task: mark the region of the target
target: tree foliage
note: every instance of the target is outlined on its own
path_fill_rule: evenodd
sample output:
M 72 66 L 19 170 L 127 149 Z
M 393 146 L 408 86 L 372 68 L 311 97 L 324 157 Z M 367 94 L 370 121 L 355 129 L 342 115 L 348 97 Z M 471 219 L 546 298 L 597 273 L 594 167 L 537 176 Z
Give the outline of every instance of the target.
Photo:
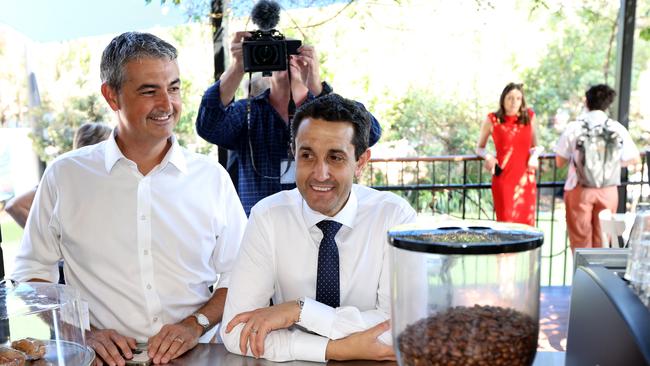
M 461 101 L 457 98 L 436 95 L 429 90 L 411 89 L 406 95 L 395 103 L 393 109 L 388 118 L 392 123 L 384 135 L 386 140 L 406 139 L 414 148 L 419 155 L 433 155 L 466 154 L 471 153 L 474 149 L 480 125 L 476 118 L 478 112 L 474 104 Z
M 575 24 L 571 24 L 560 14 L 556 14 L 551 23 L 558 29 L 559 37 L 549 45 L 547 54 L 541 59 L 538 67 L 524 71 L 522 77 L 524 81 L 528 100 L 533 101 L 540 126 L 544 127 L 552 124 L 558 111 L 564 110 L 574 117 L 582 108 L 582 97 L 588 86 L 597 83 L 606 83 L 613 84 L 614 80 L 613 75 L 615 59 L 615 54 L 612 50 L 614 46 L 612 38 L 616 31 L 616 13 L 609 12 L 585 6 L 579 13 L 580 18 Z
M 102 97 L 97 94 L 92 94 L 82 97 L 74 97 L 68 100 L 60 112 L 54 112 L 50 100 L 44 100 L 42 106 L 31 111 L 34 122 L 33 130 L 30 136 L 33 142 L 34 149 L 39 157 L 43 161 L 48 162 L 65 152 L 72 150 L 74 134 L 78 127 L 87 122 L 105 122 L 108 118 L 109 112 Z

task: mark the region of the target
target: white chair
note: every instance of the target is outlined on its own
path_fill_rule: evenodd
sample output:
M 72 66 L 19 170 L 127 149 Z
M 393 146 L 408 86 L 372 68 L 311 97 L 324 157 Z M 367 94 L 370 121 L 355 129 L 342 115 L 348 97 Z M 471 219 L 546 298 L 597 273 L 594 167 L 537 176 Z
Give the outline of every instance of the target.
M 623 234 L 626 228 L 626 222 L 619 217 L 619 215 L 614 215 L 610 210 L 606 209 L 599 212 L 599 219 L 601 227 L 601 234 L 603 243 L 603 247 L 611 247 L 618 248 L 624 246 Z

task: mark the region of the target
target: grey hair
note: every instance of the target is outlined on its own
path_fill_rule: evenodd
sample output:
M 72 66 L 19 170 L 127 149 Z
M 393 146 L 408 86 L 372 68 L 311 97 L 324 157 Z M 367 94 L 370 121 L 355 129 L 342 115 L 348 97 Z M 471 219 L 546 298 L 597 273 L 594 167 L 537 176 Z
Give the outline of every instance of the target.
M 102 82 L 107 84 L 118 92 L 124 80 L 124 66 L 131 60 L 143 58 L 166 58 L 171 61 L 177 59 L 177 51 L 175 47 L 163 40 L 149 33 L 131 32 L 126 32 L 114 38 L 104 50 L 102 56 L 100 67 L 100 74 Z

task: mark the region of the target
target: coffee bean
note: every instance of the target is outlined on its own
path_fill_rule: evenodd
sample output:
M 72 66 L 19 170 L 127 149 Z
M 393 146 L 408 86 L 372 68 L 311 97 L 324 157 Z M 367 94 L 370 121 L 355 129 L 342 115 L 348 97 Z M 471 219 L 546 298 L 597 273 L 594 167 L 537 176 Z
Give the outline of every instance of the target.
M 448 309 L 444 312 L 422 319 L 408 326 L 398 337 L 398 346 L 403 366 L 466 365 L 532 365 L 536 353 L 538 332 L 538 323 L 531 317 L 513 309 L 500 307 L 476 305 L 472 307 L 456 307 Z

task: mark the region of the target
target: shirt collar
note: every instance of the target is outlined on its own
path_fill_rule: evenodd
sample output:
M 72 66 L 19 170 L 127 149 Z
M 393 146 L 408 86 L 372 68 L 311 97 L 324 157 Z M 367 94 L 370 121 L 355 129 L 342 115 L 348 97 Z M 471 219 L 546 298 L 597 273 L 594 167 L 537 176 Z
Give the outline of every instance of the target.
M 333 218 L 311 209 L 304 199 L 301 196 L 303 217 L 308 228 L 312 228 L 319 222 L 323 220 L 330 220 L 338 222 L 347 227 L 352 228 L 354 227 L 354 223 L 358 208 L 358 202 L 354 190 L 354 186 L 352 186 L 349 197 L 345 205 Z
M 170 138 L 172 143 L 171 147 L 167 154 L 161 163 L 162 166 L 168 162 L 175 166 L 179 171 L 183 173 L 187 173 L 187 162 L 183 151 L 176 138 L 174 134 Z
M 268 101 L 270 97 L 270 88 L 267 88 L 266 90 L 254 97 L 252 98 L 255 100 L 266 100 Z
M 187 173 L 187 162 L 180 146 L 175 136 L 173 134 L 170 138 L 172 143 L 171 147 L 159 165 L 163 167 L 168 163 L 170 163 L 183 173 Z M 116 142 L 116 138 L 117 128 L 114 128 L 109 139 L 107 141 L 105 151 L 105 170 L 110 173 L 115 164 L 121 159 L 127 159 L 123 154 Z
M 114 128 L 109 138 L 107 139 L 105 147 L 105 165 L 106 171 L 110 173 L 111 170 L 118 160 L 125 158 L 118 146 L 116 142 L 116 138 L 117 128 Z
M 597 123 L 604 123 L 608 118 L 607 114 L 603 111 L 599 110 L 595 110 L 591 111 L 588 111 L 583 114 L 583 119 L 584 119 L 592 124 Z

